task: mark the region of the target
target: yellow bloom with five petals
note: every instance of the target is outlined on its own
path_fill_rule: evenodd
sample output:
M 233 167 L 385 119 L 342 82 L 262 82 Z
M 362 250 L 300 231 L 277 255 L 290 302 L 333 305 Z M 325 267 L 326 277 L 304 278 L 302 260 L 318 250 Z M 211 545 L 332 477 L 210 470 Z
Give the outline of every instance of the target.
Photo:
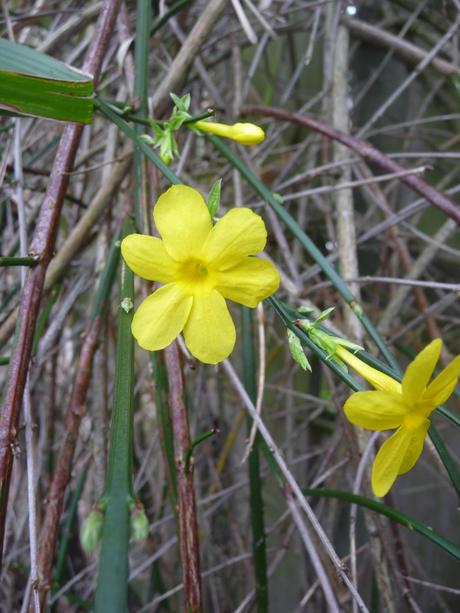
M 422 453 L 424 442 L 430 423 L 429 417 L 436 408 L 446 402 L 455 388 L 460 372 L 460 355 L 455 358 L 433 381 L 429 383 L 442 349 L 442 339 L 436 339 L 423 349 L 408 366 L 401 383 L 366 364 L 357 357 L 342 347 L 337 347 L 337 355 L 354 369 L 374 387 L 374 391 L 353 392 L 344 405 L 345 414 L 351 423 L 367 429 L 377 431 L 397 428 L 396 432 L 383 443 L 376 456 L 372 471 L 372 487 L 375 495 L 381 497 L 387 493 L 398 476 L 411 470 Z
M 190 187 L 177 184 L 160 196 L 153 210 L 155 224 L 161 238 L 132 233 L 123 239 L 121 249 L 124 260 L 133 272 L 146 279 L 165 284 L 142 302 L 135 313 L 132 324 L 132 332 L 141 347 L 150 351 L 162 349 L 168 345 L 182 332 L 188 349 L 200 361 L 211 364 L 219 363 L 233 351 L 236 337 L 234 324 L 226 304 L 226 298 L 252 308 L 278 289 L 280 281 L 279 273 L 273 264 L 253 256 L 263 250 L 268 235 L 262 218 L 247 208 L 235 208 L 226 213 L 214 226 L 206 204 L 199 192 Z

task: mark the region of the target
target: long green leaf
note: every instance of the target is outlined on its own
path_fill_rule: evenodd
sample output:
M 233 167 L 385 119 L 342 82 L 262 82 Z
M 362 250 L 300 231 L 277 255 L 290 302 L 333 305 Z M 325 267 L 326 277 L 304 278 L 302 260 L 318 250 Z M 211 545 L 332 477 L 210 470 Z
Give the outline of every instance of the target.
M 322 488 L 310 489 L 307 488 L 302 491 L 307 496 L 319 496 L 330 497 L 353 503 L 377 512 L 397 522 L 405 527 L 417 532 L 435 544 L 457 560 L 460 561 L 460 548 L 437 533 L 429 526 L 413 518 L 382 503 L 376 501 L 372 499 L 340 490 Z
M 15 114 L 36 116 L 63 121 L 69 121 L 87 124 L 92 122 L 93 108 L 93 77 L 33 49 L 4 39 L 0 39 L 0 107 Z

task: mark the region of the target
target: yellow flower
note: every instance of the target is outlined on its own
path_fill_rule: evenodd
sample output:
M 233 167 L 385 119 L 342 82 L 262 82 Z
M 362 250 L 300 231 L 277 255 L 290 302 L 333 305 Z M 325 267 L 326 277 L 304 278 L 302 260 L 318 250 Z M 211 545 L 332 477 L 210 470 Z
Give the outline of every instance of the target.
M 236 336 L 234 324 L 227 308 L 225 298 L 253 308 L 278 289 L 280 280 L 279 273 L 271 263 L 252 256 L 264 249 L 267 234 L 263 219 L 248 208 L 235 208 L 226 213 L 214 226 L 205 202 L 199 192 L 190 187 L 180 185 L 172 187 L 159 197 L 153 212 L 155 223 L 162 239 L 140 234 L 131 234 L 122 241 L 121 249 L 123 257 L 131 270 L 143 278 L 165 284 L 141 303 L 133 318 L 132 332 L 141 347 L 150 351 L 162 349 L 168 345 L 183 331 L 186 345 L 195 357 L 205 363 L 214 364 L 226 358 L 233 350 Z
M 351 423 L 370 430 L 385 430 L 397 428 L 396 432 L 383 443 L 376 456 L 372 471 L 372 487 L 376 496 L 382 497 L 388 492 L 398 475 L 404 474 L 413 468 L 422 452 L 425 438 L 430 424 L 429 415 L 450 397 L 460 375 L 460 355 L 455 358 L 430 384 L 429 382 L 442 349 L 442 339 L 436 339 L 423 349 L 408 366 L 401 383 L 366 364 L 342 347 L 337 347 L 337 355 L 354 369 L 377 390 L 353 393 L 344 404 L 345 414 Z
M 255 145 L 263 141 L 265 137 L 263 129 L 256 125 L 251 123 L 237 123 L 230 125 L 219 123 L 200 120 L 190 125 L 193 127 L 205 132 L 232 139 L 244 145 Z

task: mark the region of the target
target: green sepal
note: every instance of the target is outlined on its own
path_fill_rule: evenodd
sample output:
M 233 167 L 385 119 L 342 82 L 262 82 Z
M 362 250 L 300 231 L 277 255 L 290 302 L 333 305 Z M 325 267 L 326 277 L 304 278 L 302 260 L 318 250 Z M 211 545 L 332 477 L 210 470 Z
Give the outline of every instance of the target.
M 220 206 L 221 191 L 222 179 L 218 179 L 212 186 L 207 199 L 207 205 L 211 218 L 215 216 Z
M 287 329 L 288 346 L 291 354 L 293 358 L 300 367 L 304 370 L 312 371 L 311 366 L 306 356 L 301 343 L 300 339 L 289 329 Z

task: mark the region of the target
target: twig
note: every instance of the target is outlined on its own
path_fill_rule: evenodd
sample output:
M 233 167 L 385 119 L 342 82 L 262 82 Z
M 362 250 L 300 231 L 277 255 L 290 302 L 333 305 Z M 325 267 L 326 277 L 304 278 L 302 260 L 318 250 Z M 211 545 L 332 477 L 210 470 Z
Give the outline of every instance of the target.
M 46 272 L 44 287 L 45 292 L 49 291 L 65 272 L 70 262 L 88 240 L 89 235 L 111 201 L 131 166 L 131 157 L 125 157 L 126 153 L 131 152 L 131 146 L 127 145 L 120 157 L 122 161 L 117 161 L 87 209 L 64 242 L 56 255 L 51 261 Z M 14 330 L 19 312 L 18 308 L 13 310 L 0 327 L 0 347 L 6 342 Z
M 167 100 L 170 92 L 175 92 L 179 84 L 182 80 L 187 70 L 197 56 L 199 49 L 227 5 L 227 0 L 211 0 L 195 24 L 187 39 L 176 56 L 168 70 L 166 78 L 164 78 L 152 98 L 152 105 L 155 111 L 158 111 Z
M 363 157 L 372 161 L 389 172 L 404 173 L 407 169 L 400 165 L 368 143 L 355 137 L 330 127 L 320 120 L 290 112 L 280 108 L 254 105 L 246 105 L 241 110 L 241 114 L 259 115 L 271 117 L 300 125 L 320 133 L 333 140 L 340 142 Z M 432 187 L 419 177 L 402 175 L 400 180 L 425 198 L 444 213 L 460 224 L 460 208 L 458 204 L 446 195 Z
M 257 398 L 255 406 L 258 415 L 260 416 L 261 412 L 264 393 L 266 358 L 265 336 L 264 321 L 264 312 L 263 305 L 261 302 L 257 308 L 258 337 L 259 341 L 259 373 L 257 387 Z M 252 449 L 257 431 L 257 425 L 253 422 L 245 452 L 241 462 L 244 463 L 247 459 Z
M 314 544 L 300 514 L 297 504 L 291 492 L 287 489 L 286 494 L 286 499 L 288 507 L 303 541 L 319 582 L 323 591 L 326 602 L 330 613 L 339 613 L 339 608 L 325 570 L 317 552 Z
M 191 444 L 187 411 L 184 399 L 183 377 L 177 344 L 175 342 L 165 349 L 165 363 L 168 375 L 169 391 L 169 401 L 171 409 L 173 430 L 175 441 L 177 489 L 178 497 L 179 537 L 184 589 L 184 610 L 188 613 L 197 613 L 201 611 L 202 604 L 198 528 L 194 482 L 194 470 L 193 459 L 187 471 L 185 464 L 185 456 Z
M 96 350 L 101 322 L 101 318 L 96 316 L 86 336 L 82 347 L 74 386 L 67 410 L 64 422 L 64 428 L 65 436 L 61 444 L 56 461 L 56 468 L 47 498 L 47 505 L 40 536 L 40 541 L 38 561 L 39 580 L 38 589 L 41 604 L 43 608 L 46 595 L 51 585 L 51 577 L 54 555 L 58 534 L 65 491 L 70 478 L 72 462 L 80 424 L 86 409 L 86 397 L 90 379 L 93 359 Z
M 291 490 L 299 504 L 307 516 L 340 577 L 357 603 L 359 609 L 367 613 L 368 610 L 360 595 L 355 589 L 349 578 L 342 562 L 335 551 L 330 541 L 285 462 L 276 444 L 261 418 L 258 416 L 254 406 L 239 379 L 233 367 L 229 361 L 225 360 L 223 363 L 223 367 L 252 418 L 256 422 L 259 432 L 266 443 L 274 459 Z
M 40 256 L 40 263 L 28 272 L 21 298 L 17 342 L 11 361 L 0 425 L 0 549 L 3 549 L 4 530 L 12 465 L 12 447 L 16 441 L 20 408 L 29 365 L 35 327 L 47 268 L 51 259 L 61 210 L 69 180 L 68 176 L 61 174 L 71 170 L 83 129 L 81 125 L 67 124 L 64 129 L 56 155 L 45 197 L 40 213 L 30 251 Z M 113 31 L 120 0 L 107 0 L 104 4 L 95 35 L 82 69 L 93 74 L 95 82 L 97 82 L 103 58 Z
M 379 322 L 379 329 L 383 335 L 388 335 L 390 328 L 392 324 L 398 316 L 410 290 L 409 286 L 405 285 L 398 290 L 386 308 Z M 422 252 L 413 264 L 412 269 L 408 272 L 407 277 L 410 280 L 414 280 L 426 270 L 431 261 L 436 255 L 438 248 L 436 244 L 429 244 Z M 456 224 L 452 219 L 448 219 L 438 231 L 434 238 L 436 242 L 443 243 L 456 229 Z
M 342 21 L 356 36 L 374 44 L 383 46 L 389 48 L 402 58 L 413 64 L 417 64 L 422 61 L 427 57 L 428 53 L 424 50 L 409 42 L 380 28 L 358 19 L 343 16 Z M 455 74 L 460 76 L 460 68 L 452 63 L 436 57 L 433 57 L 427 61 L 430 65 L 443 75 L 450 76 Z

